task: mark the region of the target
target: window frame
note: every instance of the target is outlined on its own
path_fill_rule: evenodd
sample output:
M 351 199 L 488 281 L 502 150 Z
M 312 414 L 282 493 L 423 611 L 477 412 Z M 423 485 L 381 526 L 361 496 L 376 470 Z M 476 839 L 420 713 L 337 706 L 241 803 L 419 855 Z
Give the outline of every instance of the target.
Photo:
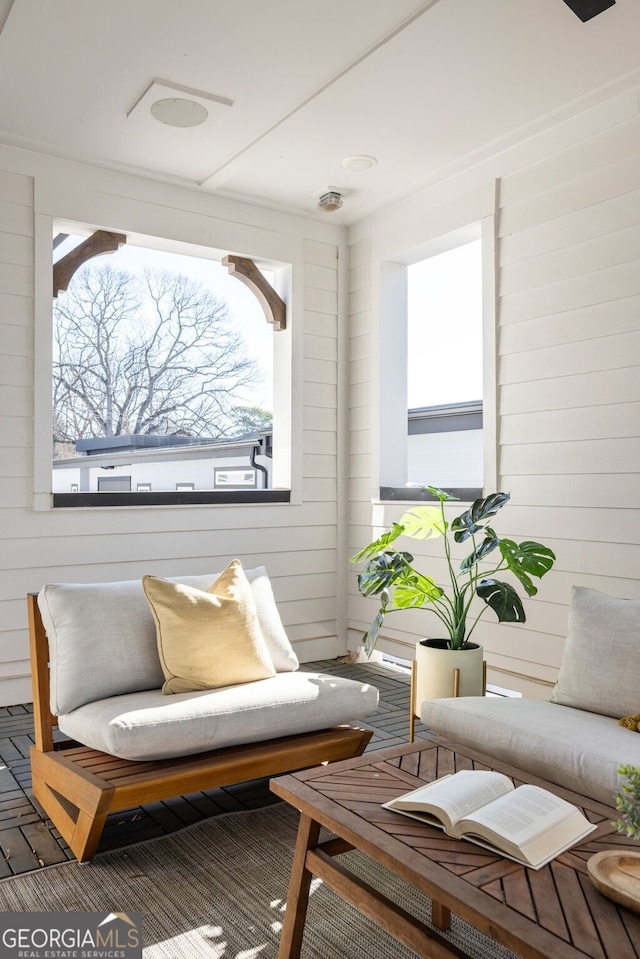
M 225 489 L 229 490 L 238 489 L 259 489 L 257 477 L 258 471 L 256 467 L 232 466 L 226 467 L 214 467 L 214 489 Z M 221 483 L 218 480 L 219 474 L 229 474 L 231 473 L 243 473 L 246 475 L 252 472 L 253 476 L 251 482 Z
M 379 452 L 379 502 L 396 502 L 435 501 L 435 497 L 424 489 L 406 486 L 408 457 L 407 388 L 408 295 L 407 266 L 478 239 L 482 242 L 483 441 L 483 488 L 451 487 L 446 491 L 464 502 L 471 502 L 497 483 L 497 402 L 495 245 L 496 216 L 492 213 L 408 249 L 382 262 L 379 322 Z
M 191 490 L 189 491 L 160 491 L 154 492 L 132 491 L 126 494 L 115 492 L 55 493 L 53 497 L 56 507 L 135 507 L 158 506 L 204 506 L 242 504 L 253 504 L 257 505 L 291 503 L 291 490 L 233 490 L 203 491 Z
M 104 222 L 96 216 L 95 196 L 66 197 L 68 210 L 65 214 L 58 213 L 60 200 L 54 187 L 50 196 L 44 187 L 36 200 L 35 229 L 34 469 L 33 508 L 37 511 L 52 511 L 62 508 L 167 506 L 302 503 L 302 424 L 296 412 L 302 396 L 301 364 L 294 359 L 302 354 L 302 309 L 303 243 L 300 237 L 283 235 L 248 227 L 229 230 L 229 223 L 185 210 L 176 230 L 174 210 L 153 211 L 146 229 L 142 217 L 130 214 L 127 197 L 114 204 L 113 222 Z M 274 273 L 273 286 L 286 303 L 286 329 L 277 332 L 279 349 L 274 349 L 274 383 L 281 396 L 274 395 L 274 419 L 279 435 L 274 444 L 273 489 L 107 493 L 102 492 L 54 493 L 52 488 L 51 449 L 52 416 L 51 399 L 52 345 L 51 247 L 54 225 L 59 232 L 107 230 L 126 233 L 130 243 L 166 251 L 170 250 L 219 261 L 228 254 L 244 256 Z M 131 222 L 136 222 L 136 231 L 127 228 Z M 104 213 L 103 205 L 98 203 L 99 212 Z M 203 219 L 209 228 L 203 231 Z

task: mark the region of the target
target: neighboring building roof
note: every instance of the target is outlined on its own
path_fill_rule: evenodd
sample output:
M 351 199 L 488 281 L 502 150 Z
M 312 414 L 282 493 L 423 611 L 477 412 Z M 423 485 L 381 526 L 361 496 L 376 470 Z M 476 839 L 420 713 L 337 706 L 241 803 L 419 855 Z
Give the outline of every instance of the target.
M 124 449 L 162 447 L 173 447 L 178 446 L 212 444 L 220 441 L 214 437 L 194 437 L 178 435 L 143 434 L 123 434 L 109 437 L 93 437 L 76 440 L 75 445 L 77 451 L 89 455 L 108 452 L 118 452 Z
M 76 449 L 84 451 L 82 456 L 53 460 L 53 469 L 76 468 L 90 465 L 126 465 L 132 462 L 157 461 L 212 458 L 227 456 L 231 453 L 245 453 L 258 446 L 262 447 L 261 455 L 271 456 L 271 430 L 250 432 L 237 437 L 220 439 L 193 437 L 136 434 L 76 440 Z
M 482 429 L 483 423 L 483 400 L 471 401 L 410 409 L 408 413 L 408 431 L 409 435 L 424 433 L 451 432 Z

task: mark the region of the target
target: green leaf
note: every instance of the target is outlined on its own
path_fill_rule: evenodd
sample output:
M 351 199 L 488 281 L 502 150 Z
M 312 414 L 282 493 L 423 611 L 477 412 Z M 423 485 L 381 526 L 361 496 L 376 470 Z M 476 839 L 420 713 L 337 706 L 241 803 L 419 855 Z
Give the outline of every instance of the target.
M 482 559 L 496 548 L 499 544 L 500 540 L 494 536 L 486 536 L 480 546 L 461 562 L 460 567 L 461 571 L 468 571 Z
M 435 487 L 427 485 L 428 486 L 422 487 L 428 491 L 437 498 L 440 502 L 449 501 L 455 501 L 459 500 L 459 498 L 447 492 Z
M 415 539 L 424 539 L 443 535 L 448 525 L 443 520 L 441 508 L 433 506 L 424 506 L 411 509 L 402 516 L 401 521 L 405 534 Z
M 370 657 L 376 645 L 384 619 L 384 611 L 380 610 L 369 630 L 363 635 L 362 642 L 367 657 Z
M 420 607 L 426 603 L 433 602 L 443 596 L 443 591 L 431 578 L 413 571 L 396 583 L 393 600 L 394 606 L 398 608 L 407 608 Z
M 522 603 L 514 588 L 510 584 L 492 579 L 484 579 L 477 586 L 476 593 L 484 602 L 494 610 L 499 622 L 523 623 L 527 621 Z
M 463 542 L 482 528 L 482 522 L 495 515 L 510 499 L 510 494 L 502 492 L 496 492 L 484 498 L 477 499 L 467 511 L 455 518 L 451 524 L 451 528 L 454 532 L 454 538 L 456 542 Z
M 369 561 L 358 576 L 357 582 L 360 593 L 365 596 L 375 595 L 392 586 L 396 580 L 406 574 L 407 565 L 411 563 L 413 558 L 409 553 L 400 553 L 393 551 L 386 551 Z
M 503 539 L 500 543 L 500 552 L 510 571 L 518 578 L 525 588 L 529 596 L 537 594 L 537 588 L 533 584 L 530 577 L 534 576 L 540 578 L 552 568 L 556 557 L 552 550 L 534 541 L 526 541 L 519 544 L 509 539 Z
M 405 528 L 399 524 L 394 523 L 391 530 L 381 535 L 378 539 L 371 543 L 351 558 L 351 562 L 357 563 L 382 551 L 401 535 Z
M 627 764 L 618 767 L 618 773 L 627 777 L 627 781 L 615 798 L 617 811 L 621 813 L 621 819 L 612 823 L 619 831 L 636 840 L 640 840 L 640 765 Z

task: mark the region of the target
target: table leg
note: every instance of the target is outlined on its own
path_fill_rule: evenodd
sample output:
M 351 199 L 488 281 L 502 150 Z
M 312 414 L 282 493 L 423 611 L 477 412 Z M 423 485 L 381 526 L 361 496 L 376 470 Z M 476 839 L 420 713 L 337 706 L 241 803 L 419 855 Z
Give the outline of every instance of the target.
M 321 825 L 305 815 L 301 814 L 293 861 L 286 908 L 277 959 L 299 959 L 306 917 L 312 874 L 306 867 L 307 851 L 317 846 Z
M 440 930 L 445 931 L 450 928 L 450 920 L 451 914 L 449 908 L 434 900 L 432 900 L 432 923 L 434 927 Z

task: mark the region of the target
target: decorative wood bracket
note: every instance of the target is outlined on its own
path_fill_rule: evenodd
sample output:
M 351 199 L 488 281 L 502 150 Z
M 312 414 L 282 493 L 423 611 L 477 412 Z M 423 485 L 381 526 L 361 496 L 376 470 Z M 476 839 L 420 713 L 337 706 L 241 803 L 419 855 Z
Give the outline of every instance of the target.
M 53 297 L 57 298 L 59 291 L 66 291 L 73 275 L 86 261 L 98 255 L 117 251 L 120 246 L 126 243 L 126 235 L 98 230 L 54 264 L 53 269 Z
M 227 267 L 229 274 L 235 276 L 242 282 L 250 288 L 259 301 L 265 314 L 267 321 L 273 324 L 274 330 L 279 331 L 286 329 L 286 305 L 279 295 L 268 282 L 251 259 L 233 255 L 226 255 L 221 261 L 223 266 Z

